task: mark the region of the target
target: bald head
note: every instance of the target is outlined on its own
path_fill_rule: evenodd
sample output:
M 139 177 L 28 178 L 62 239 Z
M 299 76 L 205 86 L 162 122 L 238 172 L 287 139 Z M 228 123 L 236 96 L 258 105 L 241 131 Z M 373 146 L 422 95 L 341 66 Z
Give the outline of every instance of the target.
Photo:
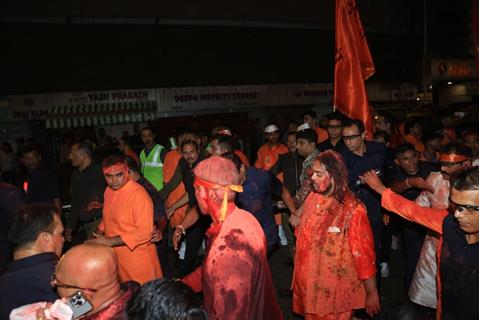
M 194 171 L 195 175 L 201 179 L 221 185 L 226 186 L 224 185 L 237 184 L 239 181 L 238 172 L 233 162 L 232 161 L 219 156 L 212 156 L 205 160 L 204 160 L 197 165 Z
M 82 244 L 71 248 L 63 257 L 58 264 L 56 274 L 56 278 L 59 282 L 84 288 L 96 289 L 96 292 L 90 293 L 88 298 L 92 302 L 94 309 L 102 304 L 109 299 L 120 290 L 118 276 L 117 258 L 113 248 L 102 245 Z M 68 289 L 58 287 L 58 293 L 60 297 L 68 297 L 76 291 L 75 289 Z

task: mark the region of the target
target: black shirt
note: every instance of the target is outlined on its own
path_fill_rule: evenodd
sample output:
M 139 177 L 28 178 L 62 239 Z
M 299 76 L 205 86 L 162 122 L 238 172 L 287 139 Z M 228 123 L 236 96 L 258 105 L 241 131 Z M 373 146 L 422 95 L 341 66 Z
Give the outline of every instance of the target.
M 275 176 L 281 172 L 283 172 L 284 185 L 293 197 L 301 184 L 299 179 L 302 171 L 303 162 L 304 160 L 295 152 L 288 152 L 288 153 L 280 155 L 277 162 L 275 164 L 269 171 Z
M 387 160 L 386 149 L 385 145 L 381 143 L 365 141 L 366 149 L 364 154 L 360 156 L 344 148 L 340 153 L 348 170 L 348 178 L 351 191 L 355 192 L 360 200 L 365 204 L 369 218 L 372 224 L 381 220 L 381 211 L 380 198 L 378 194 L 372 190 L 365 184 L 360 184 L 359 176 L 370 170 L 379 170 L 383 176 L 385 167 L 388 166 Z
M 58 183 L 56 175 L 49 169 L 43 165 L 40 165 L 30 173 L 23 181 L 23 185 L 26 196 L 26 203 L 37 203 L 35 202 L 53 203 L 53 199 L 60 198 Z
M 412 175 L 408 174 L 398 166 L 395 166 L 389 170 L 386 171 L 386 184 L 389 186 L 394 183 L 406 180 L 407 178 L 420 177 L 424 179 L 428 177 L 430 173 L 434 171 L 438 171 L 438 166 L 433 164 L 429 162 L 419 161 L 418 164 L 418 171 Z M 418 197 L 422 190 L 417 188 L 411 188 L 400 194 L 405 198 L 409 200 L 414 201 Z
M 464 232 L 460 229 L 454 217 L 450 214 L 443 220 L 443 241 L 441 249 L 440 266 L 439 270 L 441 279 L 442 291 L 442 319 L 466 320 L 479 319 L 479 243 L 473 244 L 468 244 L 466 240 Z
M 317 149 L 321 152 L 328 150 L 339 151 L 345 149 L 346 147 L 343 140 L 344 139 L 340 139 L 335 146 L 332 145 L 329 139 L 325 141 L 324 141 L 319 144 L 318 143 Z
M 58 260 L 56 255 L 51 252 L 47 252 L 20 259 L 12 262 L 8 267 L 6 273 L 0 277 L 0 319 L 7 319 L 11 310 L 27 304 L 43 301 L 55 301 L 58 297 L 50 283 L 51 278 Z
M 102 172 L 98 164 L 93 162 L 92 164 L 83 170 L 75 169 L 72 175 L 71 182 L 71 215 L 67 223 L 67 229 L 75 229 L 77 225 L 78 221 L 85 222 L 91 221 L 102 216 L 102 209 L 95 209 L 89 212 L 86 212 L 86 208 L 91 201 L 95 199 L 103 203 L 103 197 L 106 187 L 106 183 Z

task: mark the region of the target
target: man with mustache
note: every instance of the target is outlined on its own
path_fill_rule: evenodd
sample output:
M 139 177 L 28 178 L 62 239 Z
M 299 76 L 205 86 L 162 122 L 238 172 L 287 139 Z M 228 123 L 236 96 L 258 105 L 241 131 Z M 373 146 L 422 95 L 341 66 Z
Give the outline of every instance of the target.
M 438 246 L 437 254 L 438 268 L 437 293 L 438 300 L 437 319 L 479 319 L 479 305 L 476 300 L 479 293 L 479 275 L 476 268 L 479 263 L 479 204 L 479 168 L 473 167 L 462 172 L 452 181 L 449 198 L 449 210 L 443 209 L 425 208 L 396 194 L 392 190 L 385 187 L 374 172 L 368 172 L 363 175 L 363 180 L 374 190 L 382 196 L 382 206 L 388 210 L 396 213 L 405 218 L 425 226 L 441 235 Z M 451 162 L 455 162 L 454 166 L 459 166 L 458 162 L 462 162 L 457 154 L 449 154 Z M 450 170 L 443 170 L 445 175 L 450 176 Z M 442 158 L 442 163 L 446 159 Z

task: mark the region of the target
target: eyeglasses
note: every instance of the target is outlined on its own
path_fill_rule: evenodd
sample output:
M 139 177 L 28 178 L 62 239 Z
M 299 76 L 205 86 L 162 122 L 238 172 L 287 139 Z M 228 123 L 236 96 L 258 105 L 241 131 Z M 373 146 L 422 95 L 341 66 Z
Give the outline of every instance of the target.
M 87 288 L 80 287 L 75 285 L 71 285 L 62 283 L 56 279 L 56 273 L 53 273 L 51 278 L 50 283 L 53 288 L 57 287 L 68 289 L 74 289 L 87 292 L 94 293 L 98 291 L 97 289 Z
M 361 136 L 361 134 L 357 134 L 355 135 L 344 136 L 343 134 L 342 139 L 345 141 L 350 141 L 355 139 Z
M 449 196 L 449 202 L 452 206 L 454 210 L 456 210 L 460 212 L 466 211 L 468 212 L 475 211 L 479 211 L 479 205 L 477 206 L 473 205 L 469 205 L 459 204 L 455 202 Z

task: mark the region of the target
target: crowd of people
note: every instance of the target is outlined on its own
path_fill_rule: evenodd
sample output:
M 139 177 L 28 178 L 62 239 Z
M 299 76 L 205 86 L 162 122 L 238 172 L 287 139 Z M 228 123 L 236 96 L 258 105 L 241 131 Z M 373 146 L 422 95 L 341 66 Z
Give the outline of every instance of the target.
M 0 155 L 2 174 L 0 185 L 0 319 L 25 319 L 288 319 L 279 306 L 277 295 L 291 295 L 293 313 L 308 320 L 374 317 L 380 313 L 382 279 L 388 277 L 392 243 L 400 239 L 405 262 L 401 266 L 408 300 L 397 315 L 397 319 L 479 319 L 479 272 L 479 168 L 479 131 L 474 123 L 465 121 L 464 115 L 444 114 L 426 122 L 414 117 L 398 123 L 389 113 L 377 113 L 375 120 L 375 131 L 370 140 L 364 123 L 336 112 L 328 113 L 320 122 L 313 110 L 304 113 L 300 121 L 290 121 L 282 131 L 278 123 L 270 123 L 263 128 L 264 143 L 252 152 L 238 143 L 238 136 L 226 125 L 215 127 L 210 136 L 192 129 L 178 131 L 169 148 L 158 143 L 154 128 L 136 126 L 133 136 L 109 137 L 101 127 L 97 139 L 82 138 L 69 144 L 69 152 L 61 151 L 74 168 L 70 178 L 70 203 L 65 206 L 58 174 L 43 161 L 44 152 L 33 144 L 24 145 L 15 152 L 8 142 L 3 143 Z M 293 271 L 291 288 L 275 288 L 268 259 L 280 245 L 288 246 Z

